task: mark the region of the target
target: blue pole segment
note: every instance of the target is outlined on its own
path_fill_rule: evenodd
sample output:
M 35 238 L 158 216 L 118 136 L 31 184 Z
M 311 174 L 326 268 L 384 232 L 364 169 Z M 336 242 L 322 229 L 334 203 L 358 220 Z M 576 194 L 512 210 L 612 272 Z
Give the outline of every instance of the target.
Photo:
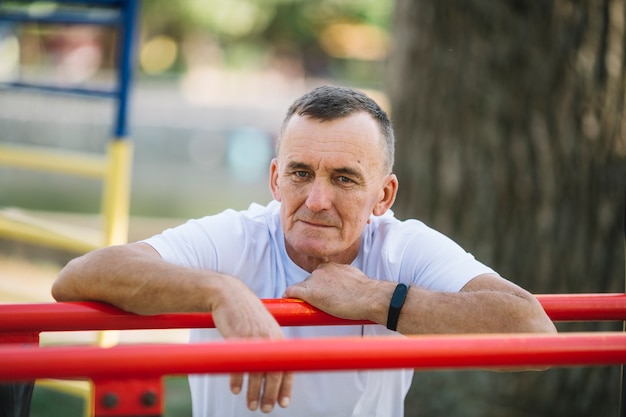
M 137 23 L 139 4 L 139 0 L 126 0 L 121 5 L 121 21 L 119 27 L 119 35 L 118 60 L 118 84 L 117 88 L 118 94 L 118 103 L 114 131 L 115 140 L 123 140 L 128 134 L 128 110 L 130 89 L 135 61 L 135 51 L 137 40 L 137 34 L 135 30 Z

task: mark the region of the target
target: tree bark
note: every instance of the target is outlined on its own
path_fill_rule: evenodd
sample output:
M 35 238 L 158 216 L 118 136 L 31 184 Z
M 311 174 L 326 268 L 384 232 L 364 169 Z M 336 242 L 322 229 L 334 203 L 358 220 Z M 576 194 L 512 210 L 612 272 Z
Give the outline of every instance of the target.
M 491 0 L 444 1 L 396 0 L 394 48 L 390 57 L 388 90 L 397 140 L 396 170 L 401 188 L 394 210 L 401 217 L 417 217 L 448 235 L 506 277 L 535 293 L 624 292 L 624 200 L 626 188 L 626 122 L 624 105 L 626 70 L 626 0 L 583 1 Z M 566 415 L 571 416 L 616 415 L 619 396 L 619 367 L 554 369 L 540 374 L 440 373 L 418 374 L 407 404 L 407 416 L 463 415 L 468 416 Z M 621 325 L 559 325 L 560 330 L 619 330 Z M 454 392 L 450 401 L 442 400 L 442 392 Z M 433 394 L 422 392 L 442 383 Z

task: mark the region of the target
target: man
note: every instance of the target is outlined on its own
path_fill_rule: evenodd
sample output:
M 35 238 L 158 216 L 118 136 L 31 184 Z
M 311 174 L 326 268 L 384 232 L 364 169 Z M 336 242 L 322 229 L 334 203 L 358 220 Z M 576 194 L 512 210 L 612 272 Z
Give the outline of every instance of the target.
M 286 337 L 359 336 L 404 334 L 482 332 L 555 332 L 555 328 L 535 298 L 479 262 L 446 237 L 415 220 L 400 222 L 389 210 L 396 197 L 398 182 L 392 171 L 394 156 L 394 138 L 389 119 L 376 103 L 362 93 L 348 88 L 326 86 L 317 88 L 297 100 L 288 111 L 277 143 L 277 156 L 270 165 L 270 189 L 275 200 L 265 207 L 254 205 L 239 213 L 232 210 L 195 220 L 138 243 L 100 249 L 72 261 L 61 271 L 52 291 L 58 301 L 99 300 L 139 314 L 212 311 L 217 330 L 192 330 L 192 342 L 205 341 L 221 337 L 280 339 Z M 410 370 L 291 374 L 287 372 L 247 375 L 247 386 L 243 375 L 219 376 L 190 376 L 194 416 L 243 416 L 258 410 L 280 416 L 403 416 L 403 401 L 411 382 Z M 349 319 L 368 319 L 379 325 L 280 328 L 259 299 L 284 297 L 300 298 L 333 315 Z M 228 391 L 238 394 L 246 386 L 246 395 L 232 396 Z

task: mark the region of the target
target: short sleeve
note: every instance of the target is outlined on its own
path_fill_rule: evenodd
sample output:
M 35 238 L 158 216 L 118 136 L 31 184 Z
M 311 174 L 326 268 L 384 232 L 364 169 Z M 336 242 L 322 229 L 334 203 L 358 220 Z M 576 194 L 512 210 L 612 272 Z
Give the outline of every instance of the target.
M 179 265 L 200 269 L 207 269 L 231 274 L 236 270 L 241 259 L 245 257 L 245 253 L 247 234 L 240 214 L 233 210 L 227 210 L 216 215 L 208 216 L 198 219 L 190 220 L 183 224 L 165 231 L 143 241 L 153 247 L 161 256 L 164 260 Z
M 450 238 L 417 220 L 409 220 L 401 221 L 389 216 L 377 219 L 367 256 L 370 269 L 381 279 L 397 281 L 435 291 L 456 292 L 463 288 L 472 278 L 485 273 L 494 273 L 493 269 L 476 260 L 474 256 L 466 251 Z

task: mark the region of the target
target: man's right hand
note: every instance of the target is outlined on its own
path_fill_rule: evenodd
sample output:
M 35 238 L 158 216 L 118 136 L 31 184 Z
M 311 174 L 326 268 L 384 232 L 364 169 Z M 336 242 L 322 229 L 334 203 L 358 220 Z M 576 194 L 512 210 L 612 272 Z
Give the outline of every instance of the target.
M 164 261 L 156 250 L 144 243 L 132 243 L 124 245 L 101 248 L 73 260 L 61 271 L 52 289 L 54 298 L 58 301 L 80 301 L 89 300 L 109 303 L 127 311 L 144 315 L 181 312 L 212 312 L 216 327 L 225 339 L 244 338 L 285 339 L 281 328 L 256 295 L 242 282 L 234 277 L 209 271 L 178 266 Z M 265 412 L 271 411 L 277 402 L 282 408 L 288 405 L 292 394 L 293 375 L 290 371 L 262 374 L 250 374 L 248 383 L 247 404 L 250 409 L 260 408 Z M 235 393 L 242 392 L 243 374 L 231 376 L 231 390 Z
M 274 340 L 284 339 L 284 335 L 279 325 L 257 296 L 248 289 L 241 281 L 234 279 L 225 279 L 228 283 L 212 306 L 212 312 L 215 325 L 225 339 L 246 338 L 258 338 Z M 265 413 L 271 412 L 277 402 L 283 408 L 288 406 L 291 398 L 293 382 L 293 372 L 271 372 L 269 373 L 252 373 L 248 374 L 247 402 L 248 408 L 253 411 L 260 407 L 261 411 Z M 234 395 L 239 393 L 243 390 L 244 374 L 231 374 L 230 387 Z

